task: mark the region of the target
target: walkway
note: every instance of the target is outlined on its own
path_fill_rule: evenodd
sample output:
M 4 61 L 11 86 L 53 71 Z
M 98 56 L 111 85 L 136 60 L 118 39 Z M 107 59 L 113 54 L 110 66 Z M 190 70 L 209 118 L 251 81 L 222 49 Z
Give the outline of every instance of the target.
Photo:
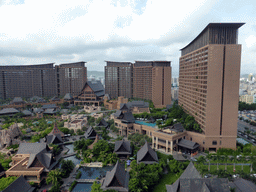
M 95 179 L 77 179 L 76 181 L 79 183 L 93 183 L 93 182 L 98 180 Z
M 69 154 L 63 155 L 63 159 L 64 158 L 76 155 L 76 153 L 74 152 Z

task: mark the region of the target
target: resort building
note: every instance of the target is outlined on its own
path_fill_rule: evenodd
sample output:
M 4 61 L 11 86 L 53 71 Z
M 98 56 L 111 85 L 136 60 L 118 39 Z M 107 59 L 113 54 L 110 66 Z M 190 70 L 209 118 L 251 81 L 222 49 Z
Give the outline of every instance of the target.
M 88 139 L 92 139 L 92 140 L 96 139 L 97 133 L 94 129 L 90 126 L 85 133 L 85 138 Z
M 106 61 L 107 65 L 105 68 L 105 86 L 106 92 L 110 97 L 112 99 L 121 96 L 128 98 L 136 98 L 152 100 L 156 107 L 164 107 L 168 104 L 171 104 L 171 70 L 170 61 L 137 61 L 133 64 L 129 62 L 116 62 Z
M 84 111 L 87 113 L 91 113 L 100 112 L 101 111 L 101 107 L 100 106 L 90 105 L 89 106 L 87 105 L 84 106 Z
M 131 111 L 133 115 L 134 114 L 137 114 L 145 112 L 150 113 L 149 107 L 149 103 L 148 102 L 140 101 L 131 101 L 133 102 L 121 103 L 120 108 L 121 111 Z
M 69 93 L 73 95 L 78 95 L 81 91 L 83 87 L 87 80 L 87 69 L 85 66 L 85 62 L 78 62 L 76 63 L 61 64 L 57 66 L 56 67 L 57 81 L 57 85 L 56 85 L 58 96 L 63 96 L 67 93 Z
M 120 107 L 122 103 L 126 103 L 128 102 L 128 98 L 124 98 L 123 96 L 120 96 L 116 99 L 110 100 L 110 98 L 108 94 L 105 94 L 104 99 L 103 97 L 104 101 L 104 107 L 109 110 L 118 109 L 120 109 Z
M 189 140 L 199 143 L 202 150 L 207 149 L 214 151 L 220 148 L 227 148 L 236 149 L 237 125 L 237 119 L 239 92 L 240 67 L 241 55 L 241 45 L 238 44 L 238 28 L 242 26 L 245 23 L 210 23 L 205 28 L 194 40 L 185 47 L 181 49 L 181 55 L 179 63 L 179 105 L 188 113 L 193 116 L 202 129 L 203 133 L 199 134 L 192 132 L 188 132 Z
M 105 177 L 103 180 L 101 188 L 102 189 L 105 191 L 106 190 L 111 190 L 111 189 L 115 190 L 119 192 L 127 192 L 129 191 L 128 187 L 129 181 L 129 172 L 127 171 L 125 171 L 125 167 L 120 164 L 118 160 L 117 162 L 113 169 L 112 170 L 107 172 Z
M 111 99 L 116 98 L 120 96 L 123 96 L 127 98 L 132 98 L 133 96 L 132 88 L 133 84 L 132 79 L 133 81 L 132 68 L 133 68 L 132 63 L 128 62 L 118 62 L 106 61 L 107 65 L 106 67 L 105 65 L 105 88 L 107 95 L 108 93 Z
M 180 124 L 176 124 L 173 126 L 167 127 L 163 129 L 158 128 L 155 123 L 148 123 L 144 121 L 137 120 L 136 121 L 131 112 L 127 112 L 117 111 L 113 116 L 115 126 L 119 129 L 119 134 L 122 136 L 127 137 L 131 134 L 136 133 L 146 135 L 152 139 L 152 147 L 155 149 L 161 150 L 167 153 L 171 154 L 175 151 L 183 150 L 189 152 L 192 156 L 196 154 L 199 149 L 199 144 L 191 141 L 181 141 L 184 139 L 190 140 L 190 137 L 188 136 L 188 132 L 184 130 L 183 126 Z
M 51 170 L 53 162 L 53 156 L 51 151 L 47 145 L 48 144 L 42 143 L 20 143 L 18 151 L 16 155 L 12 157 L 12 162 L 13 166 L 5 172 L 7 177 L 12 176 L 21 176 L 23 175 L 26 180 L 30 182 L 41 183 L 42 180 L 47 177 L 47 173 Z
M 171 68 L 171 62 L 169 61 L 135 61 L 133 68 L 133 98 L 138 98 L 143 99 L 150 100 L 154 103 L 155 107 L 160 108 L 165 107 L 167 104 L 171 104 Z
M 54 66 L 54 63 L 45 64 L 37 65 L 30 65 L 0 66 L 0 99 L 5 99 L 17 97 L 27 98 L 31 97 L 36 96 L 44 97 L 63 96 L 67 93 L 71 93 L 77 95 L 82 89 L 87 79 L 87 68 L 84 66 L 86 62 L 80 62 L 76 63 L 62 64 Z

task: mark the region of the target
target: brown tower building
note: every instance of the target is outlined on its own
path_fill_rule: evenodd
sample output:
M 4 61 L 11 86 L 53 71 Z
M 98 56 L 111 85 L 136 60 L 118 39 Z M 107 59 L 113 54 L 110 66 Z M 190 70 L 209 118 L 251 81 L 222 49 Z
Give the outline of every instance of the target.
M 53 62 L 49 64 L 35 65 L 8 66 L 0 66 L 0 98 L 3 99 L 18 97 L 30 97 L 35 96 L 48 97 L 53 96 L 57 94 L 57 85 L 56 72 L 53 66 Z
M 195 120 L 199 123 L 203 131 L 204 134 L 188 133 L 193 141 L 199 143 L 202 148 L 205 149 L 216 150 L 220 148 L 236 148 L 237 128 L 237 117 L 239 93 L 240 62 L 241 58 L 241 45 L 237 44 L 238 28 L 242 26 L 245 23 L 210 23 L 193 41 L 181 50 L 180 64 L 179 71 L 179 103 L 190 115 L 194 116 Z
M 79 62 L 75 63 L 61 64 L 58 66 L 56 66 L 57 71 L 57 75 L 58 83 L 57 81 L 58 94 L 59 96 L 63 96 L 67 93 L 70 93 L 74 96 L 78 95 L 82 90 L 87 80 L 87 69 L 85 66 L 85 62 Z
M 133 96 L 134 98 L 138 98 L 152 100 L 155 106 L 158 107 L 164 107 L 168 104 L 171 104 L 171 69 L 170 62 L 168 61 L 135 61 L 135 63 L 133 69 Z
M 105 61 L 107 62 L 107 66 L 105 66 L 105 93 L 110 94 L 108 95 L 112 98 L 116 98 L 120 96 L 123 96 L 127 98 L 132 98 L 132 83 L 133 79 L 132 68 L 133 68 L 132 63 L 128 62 L 119 62 Z
M 85 62 L 77 62 L 79 63 L 62 64 L 58 66 L 54 66 L 53 67 L 54 63 L 38 65 L 32 65 L 10 66 L 0 66 L 0 99 L 5 99 L 17 97 L 24 97 L 26 98 L 36 96 L 44 97 L 61 96 L 67 93 L 71 93 L 77 95 L 82 89 L 85 84 L 87 77 L 87 70 L 85 66 L 84 67 Z

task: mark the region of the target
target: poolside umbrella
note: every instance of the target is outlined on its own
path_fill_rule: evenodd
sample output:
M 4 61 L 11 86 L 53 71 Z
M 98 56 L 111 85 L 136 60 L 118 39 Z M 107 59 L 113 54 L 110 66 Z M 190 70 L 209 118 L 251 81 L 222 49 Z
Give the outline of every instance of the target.
M 130 166 L 131 160 L 127 160 L 127 165 Z

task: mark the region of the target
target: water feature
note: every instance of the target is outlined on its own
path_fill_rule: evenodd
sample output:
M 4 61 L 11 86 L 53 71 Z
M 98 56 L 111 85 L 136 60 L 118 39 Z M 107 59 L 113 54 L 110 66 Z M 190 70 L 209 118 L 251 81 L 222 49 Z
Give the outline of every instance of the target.
M 76 185 L 72 191 L 73 192 L 90 192 L 91 190 L 92 183 L 80 183 L 76 184 Z
M 95 179 L 101 175 L 104 176 L 106 175 L 106 172 L 112 170 L 113 166 L 109 166 L 105 167 L 80 167 L 79 170 L 82 174 L 80 179 Z
M 69 154 L 74 152 L 74 145 L 72 144 L 67 144 L 69 145 L 64 145 L 65 147 L 69 149 L 70 150 L 66 153 Z
M 136 125 L 137 124 L 144 125 L 152 127 L 156 127 L 156 124 L 154 123 L 148 123 L 144 121 L 135 120 Z

